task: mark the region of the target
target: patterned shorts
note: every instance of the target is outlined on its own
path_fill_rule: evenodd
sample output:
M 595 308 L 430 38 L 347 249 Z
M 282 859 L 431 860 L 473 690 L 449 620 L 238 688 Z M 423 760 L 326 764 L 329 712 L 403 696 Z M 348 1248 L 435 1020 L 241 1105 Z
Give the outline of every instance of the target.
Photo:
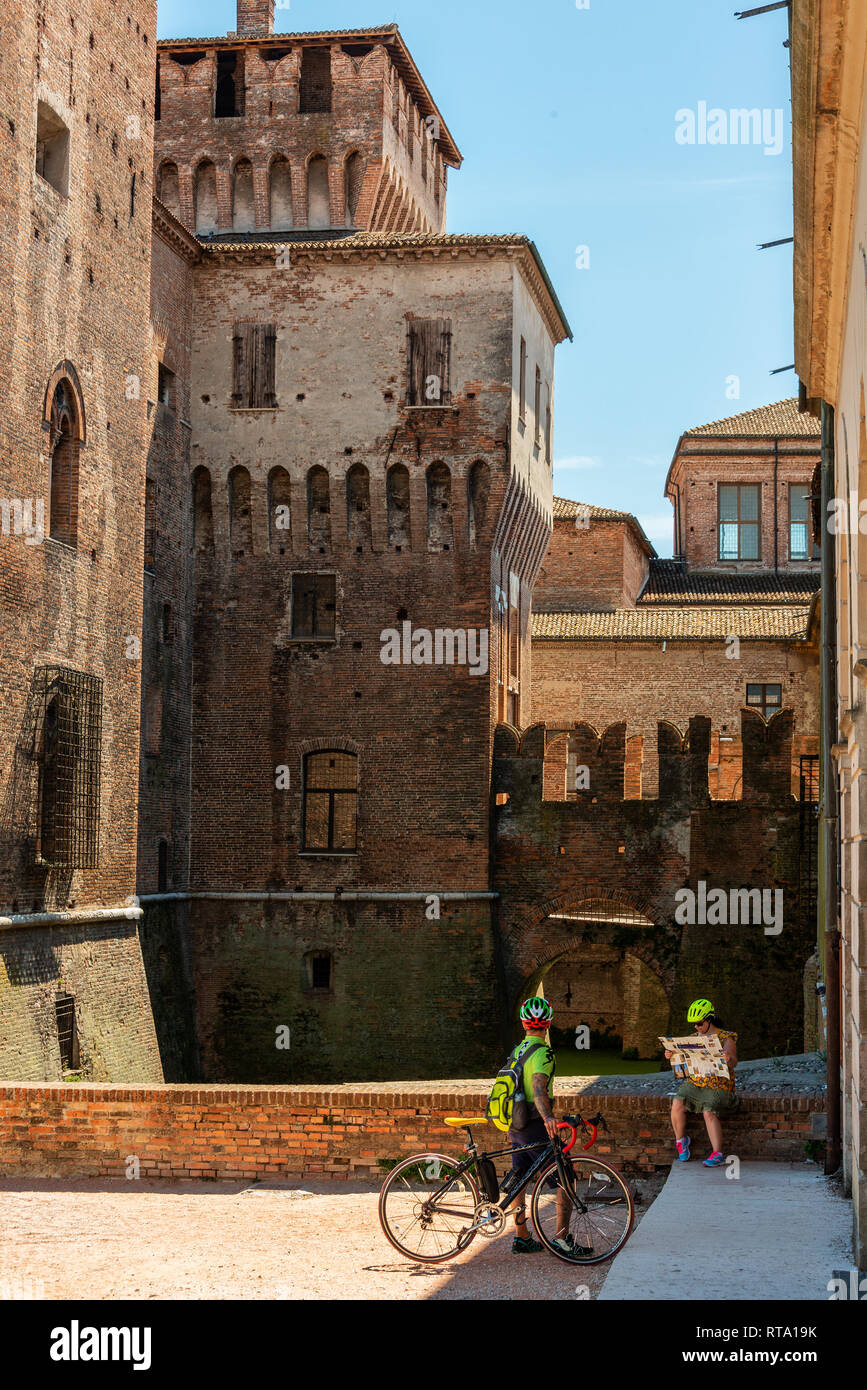
M 734 1093 L 709 1087 L 700 1087 L 687 1080 L 682 1082 L 674 1094 L 682 1099 L 687 1110 L 696 1113 L 710 1111 L 719 1115 L 732 1112 L 739 1104 L 738 1099 Z

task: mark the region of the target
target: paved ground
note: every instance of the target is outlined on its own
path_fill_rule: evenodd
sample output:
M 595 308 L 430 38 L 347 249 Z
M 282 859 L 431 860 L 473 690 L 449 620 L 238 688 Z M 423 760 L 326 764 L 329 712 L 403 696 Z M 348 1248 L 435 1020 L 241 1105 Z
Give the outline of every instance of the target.
M 688 1300 L 703 1296 L 737 1300 L 829 1300 L 827 1285 L 835 1269 L 852 1269 L 852 1210 L 835 1180 L 825 1178 L 817 1165 L 742 1161 L 738 1178 L 727 1178 L 725 1167 L 710 1171 L 694 1160 L 674 1164 L 663 1191 L 614 1263 L 599 1298 L 603 1301 L 645 1299 Z M 702 1284 L 701 1265 L 712 1271 L 713 1284 Z
M 444 1267 L 417 1266 L 401 1258 L 382 1236 L 377 1217 L 378 1186 L 369 1183 L 307 1181 L 291 1184 L 182 1183 L 3 1179 L 0 1183 L 0 1298 L 95 1299 L 372 1299 L 376 1300 L 457 1299 L 575 1300 L 596 1297 L 610 1265 L 577 1270 L 545 1253 L 520 1258 L 511 1254 L 511 1233 L 489 1241 L 478 1237 L 464 1254 Z M 639 1226 L 665 1174 L 633 1181 L 646 1200 L 638 1210 Z

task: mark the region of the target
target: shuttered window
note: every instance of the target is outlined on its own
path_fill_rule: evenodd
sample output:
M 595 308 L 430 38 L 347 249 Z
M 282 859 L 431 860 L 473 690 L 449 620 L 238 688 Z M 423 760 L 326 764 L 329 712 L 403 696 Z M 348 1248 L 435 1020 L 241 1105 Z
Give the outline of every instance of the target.
M 235 324 L 233 339 L 233 379 L 232 404 L 234 408 L 276 408 L 275 377 L 276 326 L 272 324 L 250 323 Z
M 304 827 L 303 844 L 304 850 L 334 853 L 351 853 L 356 851 L 358 783 L 357 755 L 340 751 L 307 754 L 304 760 L 304 802 L 303 819 Z
M 308 573 L 295 573 L 292 582 L 292 636 L 296 638 L 325 638 L 334 637 L 336 628 L 336 580 L 334 574 Z
M 449 404 L 450 399 L 450 371 L 451 319 L 420 319 L 412 318 L 407 321 L 407 392 L 406 405 L 411 406 L 436 406 Z

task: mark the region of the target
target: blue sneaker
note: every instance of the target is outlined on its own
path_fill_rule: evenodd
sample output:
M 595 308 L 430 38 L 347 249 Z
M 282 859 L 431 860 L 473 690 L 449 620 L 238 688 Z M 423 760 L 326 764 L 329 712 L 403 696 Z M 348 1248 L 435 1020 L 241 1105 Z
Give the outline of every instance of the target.
M 690 1160 L 690 1140 L 688 1136 L 676 1141 L 677 1152 L 679 1161 L 684 1162 Z
M 703 1161 L 703 1166 L 716 1167 L 723 1165 L 726 1160 L 725 1155 L 720 1151 L 713 1151 L 708 1158 Z

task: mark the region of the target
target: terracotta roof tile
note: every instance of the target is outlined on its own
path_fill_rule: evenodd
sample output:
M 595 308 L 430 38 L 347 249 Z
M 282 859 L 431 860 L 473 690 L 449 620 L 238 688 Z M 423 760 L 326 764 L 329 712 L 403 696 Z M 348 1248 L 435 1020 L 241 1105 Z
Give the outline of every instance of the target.
M 819 570 L 777 574 L 686 571 L 680 562 L 668 559 L 652 559 L 650 565 L 650 573 L 647 585 L 639 599 L 639 606 L 666 605 L 682 602 L 686 604 L 802 604 L 808 602 L 821 584 Z
M 723 641 L 732 634 L 746 640 L 802 640 L 806 638 L 809 612 L 808 606 L 779 605 L 747 606 L 736 607 L 696 607 L 619 609 L 612 612 L 568 613 L 533 613 L 532 636 L 534 640 L 587 641 L 646 641 L 650 640 L 697 641 Z
M 798 412 L 798 398 L 789 398 L 762 407 L 686 430 L 684 436 L 700 435 L 733 437 L 778 436 L 812 436 L 818 440 L 821 433 L 820 422 L 811 415 Z

